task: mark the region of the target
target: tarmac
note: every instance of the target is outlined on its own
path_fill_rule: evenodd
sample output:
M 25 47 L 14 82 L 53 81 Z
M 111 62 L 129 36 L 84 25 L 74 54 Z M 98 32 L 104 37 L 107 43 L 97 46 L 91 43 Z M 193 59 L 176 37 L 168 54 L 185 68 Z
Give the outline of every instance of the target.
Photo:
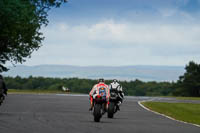
M 176 102 L 180 102 L 175 99 L 171 98 L 145 97 L 126 97 L 120 111 L 116 113 L 113 119 L 107 118 L 107 114 L 104 115 L 99 123 L 94 122 L 92 112 L 88 112 L 89 106 L 89 97 L 86 95 L 80 95 L 46 94 L 9 94 L 5 101 L 0 108 L 0 133 L 95 133 L 160 133 L 200 133 L 200 128 L 192 125 L 183 123 L 169 119 L 160 115 L 153 113 L 139 106 L 138 101 L 147 100 L 159 101 Z

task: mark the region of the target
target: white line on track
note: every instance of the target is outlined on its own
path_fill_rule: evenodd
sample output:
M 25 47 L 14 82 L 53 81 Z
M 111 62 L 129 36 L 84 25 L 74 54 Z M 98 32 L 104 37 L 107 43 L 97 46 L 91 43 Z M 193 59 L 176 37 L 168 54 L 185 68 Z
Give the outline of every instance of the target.
M 152 112 L 158 115 L 160 115 L 172 120 L 183 123 L 192 125 L 200 128 L 200 125 L 187 122 L 186 122 L 179 120 L 173 118 L 169 116 L 156 112 L 148 108 L 141 104 L 141 102 L 146 102 L 151 101 L 153 100 L 144 100 L 142 101 L 138 101 L 138 104 L 143 108 L 148 111 Z

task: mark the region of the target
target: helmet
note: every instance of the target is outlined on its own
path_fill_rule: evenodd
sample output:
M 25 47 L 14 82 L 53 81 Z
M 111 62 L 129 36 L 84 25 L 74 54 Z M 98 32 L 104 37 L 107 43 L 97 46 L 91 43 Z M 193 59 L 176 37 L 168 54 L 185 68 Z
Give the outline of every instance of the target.
M 104 80 L 105 79 L 101 78 L 97 81 L 100 83 L 100 82 L 104 82 Z
M 115 83 L 118 82 L 117 79 L 113 79 L 114 84 Z

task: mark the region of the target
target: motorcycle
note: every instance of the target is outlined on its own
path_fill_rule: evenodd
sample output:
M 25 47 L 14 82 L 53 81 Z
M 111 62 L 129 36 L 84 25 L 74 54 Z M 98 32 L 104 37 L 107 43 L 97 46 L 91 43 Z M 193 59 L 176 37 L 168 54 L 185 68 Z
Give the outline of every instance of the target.
M 118 94 L 116 90 L 110 90 L 110 97 L 108 107 L 107 117 L 109 118 L 113 118 L 115 113 L 117 112 L 117 108 L 118 104 L 117 106 L 118 100 L 117 101 L 118 97 Z
M 0 106 L 2 104 L 5 99 L 5 96 L 3 95 L 3 91 L 0 91 Z
M 95 123 L 96 122 L 100 122 L 100 120 L 102 116 L 105 112 L 105 106 L 106 102 L 104 98 L 103 100 L 103 97 L 99 95 L 97 95 L 96 97 L 95 95 L 94 104 L 94 109 L 93 114 Z

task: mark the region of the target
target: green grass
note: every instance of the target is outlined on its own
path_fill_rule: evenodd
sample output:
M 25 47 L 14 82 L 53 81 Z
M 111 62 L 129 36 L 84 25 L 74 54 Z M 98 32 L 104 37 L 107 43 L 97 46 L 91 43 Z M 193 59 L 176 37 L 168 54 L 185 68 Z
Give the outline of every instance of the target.
M 62 91 L 56 90 L 30 90 L 26 89 L 28 90 L 13 89 L 8 89 L 8 93 L 12 93 L 23 94 L 21 93 L 26 94 L 30 94 L 34 93 L 32 94 L 43 93 L 67 93 Z
M 169 96 L 161 96 L 159 97 L 170 98 L 175 98 L 179 100 L 200 100 L 200 97 L 183 97 Z
M 14 93 L 15 94 L 84 94 L 82 93 L 72 92 L 68 93 L 70 92 L 65 92 L 61 90 L 49 90 L 47 89 L 43 90 L 35 89 L 37 90 L 25 89 L 21 90 L 23 89 L 8 89 L 8 94 Z
M 155 102 L 143 102 L 142 104 L 146 107 L 157 112 L 161 113 L 176 119 L 179 120 L 191 123 L 200 125 L 200 104 L 182 103 L 173 103 Z

